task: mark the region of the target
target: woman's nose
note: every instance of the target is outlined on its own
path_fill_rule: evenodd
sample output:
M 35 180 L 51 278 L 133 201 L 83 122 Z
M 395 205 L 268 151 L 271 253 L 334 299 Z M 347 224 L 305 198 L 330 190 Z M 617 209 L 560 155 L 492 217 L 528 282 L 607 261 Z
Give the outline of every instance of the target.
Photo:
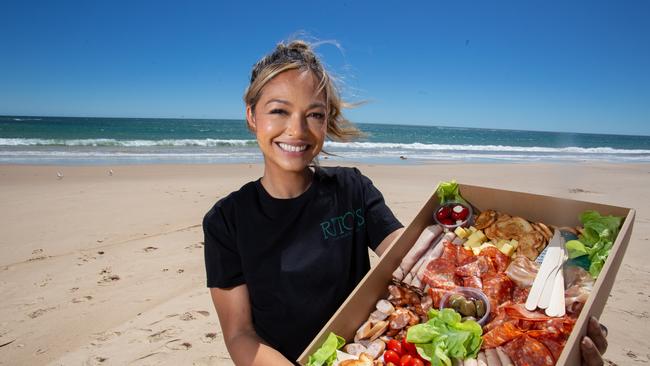
M 293 114 L 289 119 L 287 126 L 287 133 L 291 136 L 301 136 L 304 134 L 307 127 L 306 125 L 307 121 L 306 122 L 306 117 L 297 114 Z

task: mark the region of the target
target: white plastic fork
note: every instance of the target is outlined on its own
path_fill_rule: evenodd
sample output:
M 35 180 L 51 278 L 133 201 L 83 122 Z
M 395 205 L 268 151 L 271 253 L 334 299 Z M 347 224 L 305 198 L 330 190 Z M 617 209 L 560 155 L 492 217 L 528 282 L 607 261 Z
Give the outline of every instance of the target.
M 556 278 L 550 276 L 557 272 L 557 266 L 560 260 L 560 256 L 563 254 L 560 245 L 561 237 L 559 231 L 555 230 L 554 234 L 549 244 L 546 249 L 546 253 L 544 259 L 536 276 L 525 304 L 525 308 L 531 311 L 535 310 L 540 302 L 549 277 L 553 283 Z

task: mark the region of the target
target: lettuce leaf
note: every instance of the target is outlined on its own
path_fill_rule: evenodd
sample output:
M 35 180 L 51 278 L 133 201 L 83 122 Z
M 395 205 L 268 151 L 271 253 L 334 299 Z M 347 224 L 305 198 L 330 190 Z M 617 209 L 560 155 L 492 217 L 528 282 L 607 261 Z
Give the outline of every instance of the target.
M 440 310 L 431 309 L 428 313 L 429 321 L 415 325 L 408 329 L 406 338 L 408 342 L 415 344 L 419 354 L 425 359 L 431 362 L 432 366 L 452 366 L 452 358 L 461 359 L 477 357 L 482 341 L 482 328 L 477 322 L 470 320 L 462 322 L 460 314 L 453 310 L 447 308 Z
M 464 200 L 460 194 L 459 189 L 459 185 L 453 180 L 449 182 L 439 182 L 436 192 L 440 200 L 440 203 L 443 204 L 448 201 L 455 201 L 463 203 L 469 205 L 468 202 Z
M 569 257 L 572 259 L 586 255 L 590 262 L 589 271 L 592 277 L 597 278 L 602 269 L 620 229 L 624 217 L 608 216 L 602 216 L 598 212 L 591 210 L 583 212 L 580 216 L 580 220 L 583 224 L 584 230 L 577 240 L 573 240 L 566 243 L 566 247 L 569 253 Z
M 307 366 L 320 366 L 324 365 L 328 366 L 332 366 L 337 357 L 336 351 L 342 347 L 345 343 L 345 339 L 331 332 L 330 332 L 328 336 L 322 346 L 311 355 L 310 355 L 308 359 Z
M 571 259 L 572 259 L 583 256 L 588 254 L 586 248 L 584 244 L 578 240 L 571 240 L 567 242 L 566 242 L 565 246 L 568 252 L 570 260 Z

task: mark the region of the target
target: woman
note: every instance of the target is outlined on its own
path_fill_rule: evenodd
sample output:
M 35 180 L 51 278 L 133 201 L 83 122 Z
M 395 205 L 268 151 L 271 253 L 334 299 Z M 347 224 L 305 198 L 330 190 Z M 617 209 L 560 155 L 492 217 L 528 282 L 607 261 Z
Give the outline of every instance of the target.
M 254 66 L 249 86 L 244 96 L 248 128 L 255 134 L 264 158 L 264 175 L 258 180 L 247 184 L 218 202 L 205 216 L 203 224 L 205 235 L 205 256 L 207 279 L 229 353 L 236 365 L 291 365 L 365 274 L 369 270 L 368 247 L 380 255 L 401 233 L 404 228 L 385 204 L 382 196 L 369 179 L 353 168 L 322 168 L 314 164 L 326 137 L 343 142 L 359 136 L 360 132 L 341 115 L 343 103 L 333 82 L 307 43 L 296 41 L 281 45 Z

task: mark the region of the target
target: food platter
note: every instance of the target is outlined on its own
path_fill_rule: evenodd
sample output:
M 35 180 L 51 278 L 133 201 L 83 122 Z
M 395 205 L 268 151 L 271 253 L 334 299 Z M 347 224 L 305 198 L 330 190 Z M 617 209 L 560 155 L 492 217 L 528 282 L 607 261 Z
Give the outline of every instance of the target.
M 632 209 L 589 202 L 561 199 L 561 198 L 466 185 L 459 185 L 462 195 L 476 213 L 474 229 L 480 228 L 490 240 L 504 240 L 518 237 L 518 245 L 523 245 L 531 252 L 530 257 L 540 257 L 542 246 L 538 243 L 543 242 L 547 245 L 550 241 L 553 228 L 579 226 L 579 213 L 589 210 L 595 210 L 604 215 L 615 215 L 623 218 L 619 233 L 586 301 L 581 305 L 582 310 L 574 321 L 573 327 L 564 347 L 556 358 L 556 365 L 570 365 L 579 363 L 579 340 L 584 333 L 589 315 L 600 316 L 630 238 L 635 211 Z M 394 273 L 402 264 L 402 259 L 414 248 L 426 228 L 437 223 L 433 214 L 441 205 L 434 193 L 426 202 L 418 214 L 402 235 L 387 251 L 380 261 L 366 276 L 325 326 L 299 359 L 299 363 L 306 365 L 308 357 L 324 342 L 330 332 L 337 334 L 347 341 L 352 342 L 359 327 L 376 308 L 377 300 L 390 297 L 388 285 L 394 282 Z M 406 278 L 410 272 L 402 268 L 402 278 Z M 549 288 L 548 296 L 552 296 L 552 283 Z M 550 282 L 563 280 L 555 277 Z M 519 218 L 526 218 L 524 222 Z

